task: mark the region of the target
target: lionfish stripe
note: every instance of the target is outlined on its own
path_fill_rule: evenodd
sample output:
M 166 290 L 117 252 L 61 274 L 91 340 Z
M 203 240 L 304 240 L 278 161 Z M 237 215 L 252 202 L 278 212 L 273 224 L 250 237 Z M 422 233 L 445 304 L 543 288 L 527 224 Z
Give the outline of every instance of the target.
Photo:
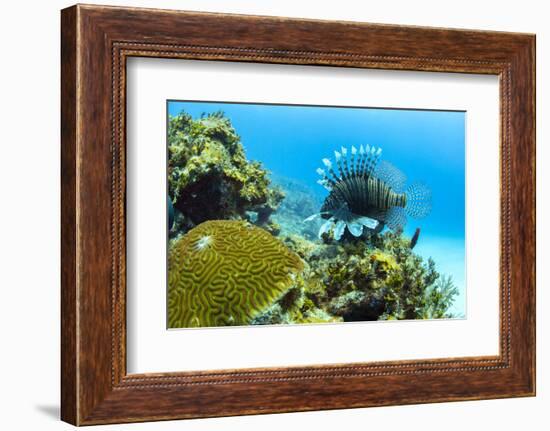
M 365 174 L 367 165 L 368 165 L 369 161 L 369 153 L 367 152 L 364 156 L 360 169 L 361 173 L 364 174 Z
M 345 160 L 343 161 L 339 161 L 338 166 L 342 178 L 345 179 L 347 178 L 347 173 L 345 167 Z
M 342 154 L 342 162 L 343 172 L 346 177 L 350 177 L 351 173 L 348 165 L 347 154 L 347 149 L 344 147 L 341 148 Z
M 357 171 L 360 172 L 360 168 L 364 157 L 364 148 L 362 144 L 360 146 L 359 152 L 359 156 L 357 164 Z
M 339 188 L 340 191 L 343 199 L 342 202 L 349 202 L 347 203 L 353 202 L 353 194 L 350 189 L 351 188 L 346 185 L 346 182 L 342 182 Z
M 373 181 L 369 180 L 367 183 L 368 189 L 368 194 L 369 200 L 376 196 L 376 183 Z
M 346 174 L 344 169 L 343 168 L 341 160 L 339 159 L 337 162 L 337 164 L 339 176 L 342 179 L 346 179 Z
M 367 173 L 368 175 L 372 175 L 373 174 L 378 162 L 379 156 L 379 152 L 376 151 L 375 147 L 372 147 L 370 156 L 369 160 L 369 164 Z M 381 150 L 380 147 L 379 150 Z
M 350 176 L 352 175 L 352 170 L 351 170 L 349 165 L 348 162 L 347 157 L 344 161 L 344 165 L 346 170 L 347 175 Z
M 364 196 L 368 195 L 368 185 L 369 183 L 364 181 L 360 181 L 360 196 Z

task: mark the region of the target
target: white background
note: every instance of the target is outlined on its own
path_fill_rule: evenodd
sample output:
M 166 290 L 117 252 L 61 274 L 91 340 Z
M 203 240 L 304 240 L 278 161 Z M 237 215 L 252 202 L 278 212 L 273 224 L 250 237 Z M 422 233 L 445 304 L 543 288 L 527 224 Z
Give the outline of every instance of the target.
M 59 405 L 59 67 L 59 9 L 71 3 L 54 0 L 43 2 L 29 0 L 25 2 L 4 2 L 0 19 L 2 59 L 0 86 L 2 117 L 0 124 L 0 166 L 2 207 L 0 214 L 0 287 L 1 291 L 0 314 L 2 333 L 0 399 L 1 404 L 0 427 L 9 430 L 54 430 L 71 428 L 57 420 Z M 544 221 L 550 217 L 550 196 L 548 192 L 550 153 L 548 146 L 549 125 L 544 119 L 550 118 L 549 65 L 550 40 L 549 15 L 542 1 L 464 1 L 450 3 L 439 1 L 400 1 L 388 2 L 267 0 L 263 1 L 211 0 L 183 1 L 105 1 L 101 3 L 127 5 L 332 19 L 343 19 L 387 23 L 532 32 L 537 32 L 538 200 L 538 293 L 537 297 L 538 373 L 538 397 L 531 398 L 303 413 L 100 427 L 94 429 L 199 430 L 315 429 L 320 430 L 349 429 L 467 430 L 480 429 L 519 430 L 548 430 L 550 397 L 549 350 L 549 317 L 550 299 L 544 288 L 549 282 L 549 273 L 543 264 L 549 260 L 550 231 Z
M 128 373 L 360 362 L 469 356 L 498 355 L 499 226 L 495 222 L 499 217 L 499 82 L 496 76 L 339 68 L 217 62 L 142 58 L 129 60 L 128 67 L 127 123 L 128 127 L 127 159 L 128 193 L 127 203 Z M 213 328 L 166 330 L 166 145 L 166 99 L 214 100 L 346 106 L 365 106 L 430 109 L 452 109 L 466 111 L 466 225 L 467 319 L 420 321 L 355 322 L 346 324 Z M 189 86 L 189 82 L 209 84 Z

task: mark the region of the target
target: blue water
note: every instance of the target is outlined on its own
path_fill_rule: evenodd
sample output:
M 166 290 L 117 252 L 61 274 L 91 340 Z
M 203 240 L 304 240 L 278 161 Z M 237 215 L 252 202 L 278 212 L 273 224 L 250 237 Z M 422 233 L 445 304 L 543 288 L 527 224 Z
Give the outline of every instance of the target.
M 349 147 L 369 144 L 383 149 L 381 158 L 388 161 L 405 173 L 409 181 L 420 180 L 432 189 L 432 212 L 422 220 L 410 219 L 405 229 L 405 234 L 412 235 L 417 226 L 421 228 L 421 235 L 415 251 L 425 257 L 431 257 L 435 260 L 438 271 L 452 276 L 460 292 L 451 311 L 460 317 L 465 315 L 465 113 L 456 111 L 402 110 L 388 109 L 219 103 L 169 101 L 168 114 L 177 115 L 183 110 L 194 117 L 222 110 L 231 121 L 240 137 L 249 159 L 261 161 L 265 167 L 276 175 L 292 178 L 309 186 L 323 197 L 327 192 L 315 182 L 319 179 L 316 168 L 323 167 L 321 160 L 326 157 L 334 160 L 334 150 L 339 150 L 341 146 Z

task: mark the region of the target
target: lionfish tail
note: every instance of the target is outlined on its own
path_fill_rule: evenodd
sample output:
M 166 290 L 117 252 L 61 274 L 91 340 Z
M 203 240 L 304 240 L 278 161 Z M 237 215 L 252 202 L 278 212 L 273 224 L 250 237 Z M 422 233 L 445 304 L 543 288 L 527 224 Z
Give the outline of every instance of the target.
M 420 182 L 413 182 L 407 189 L 405 193 L 406 195 L 406 202 L 405 211 L 408 216 L 418 219 L 425 217 L 430 213 L 432 205 L 432 194 L 430 188 Z

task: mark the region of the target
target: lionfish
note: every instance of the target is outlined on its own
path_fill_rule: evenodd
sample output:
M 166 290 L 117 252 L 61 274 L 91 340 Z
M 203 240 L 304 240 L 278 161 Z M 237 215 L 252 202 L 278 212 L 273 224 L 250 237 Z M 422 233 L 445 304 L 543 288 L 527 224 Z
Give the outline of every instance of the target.
M 320 213 L 307 217 L 306 222 L 321 217 L 326 220 L 319 229 L 319 237 L 332 230 L 335 241 L 341 239 L 346 229 L 355 237 L 361 236 L 364 230 L 377 233 L 387 226 L 394 231 L 401 231 L 406 224 L 407 217 L 422 218 L 431 211 L 431 190 L 422 183 L 415 182 L 405 188 L 407 179 L 403 173 L 387 161 L 380 161 L 381 148 L 361 145 L 358 149 L 352 145 L 350 157 L 346 148 L 342 147 L 340 152 L 335 150 L 335 165 L 327 158 L 322 159 L 325 169 L 319 168 L 316 172 L 322 177 L 317 182 L 330 191 L 323 204 Z

